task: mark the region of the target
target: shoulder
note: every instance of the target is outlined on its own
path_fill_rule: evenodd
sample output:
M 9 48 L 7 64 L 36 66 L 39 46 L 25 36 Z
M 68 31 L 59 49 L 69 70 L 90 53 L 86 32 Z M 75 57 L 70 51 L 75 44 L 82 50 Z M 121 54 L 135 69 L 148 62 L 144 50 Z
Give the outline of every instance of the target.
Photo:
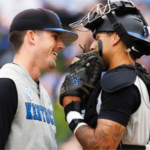
M 5 91 L 11 93 L 15 91 L 16 91 L 16 86 L 13 80 L 9 78 L 0 78 L 0 90 L 1 88 L 0 93 Z
M 16 80 L 20 79 L 21 78 L 19 69 L 17 68 L 19 68 L 16 64 L 10 63 L 6 64 L 0 69 L 0 78 L 9 78 L 15 81 Z
M 131 86 L 135 82 L 136 78 L 136 74 L 135 70 L 129 68 L 123 67 L 125 68 L 117 68 L 105 74 L 101 80 L 101 85 L 104 91 L 109 92 L 114 92 L 124 88 L 127 87 Z
M 16 87 L 14 81 L 10 79 L 6 78 L 0 78 L 0 90 L 1 88 L 0 93 L 0 109 L 7 108 L 9 107 L 7 106 L 11 106 L 8 108 L 11 109 L 12 111 L 12 109 L 16 110 L 17 108 L 18 100 L 18 96 Z
M 7 78 L 3 77 L 5 78 L 0 78 L 0 86 L 7 87 L 7 86 L 14 87 L 15 87 L 15 84 L 13 80 L 9 78 Z

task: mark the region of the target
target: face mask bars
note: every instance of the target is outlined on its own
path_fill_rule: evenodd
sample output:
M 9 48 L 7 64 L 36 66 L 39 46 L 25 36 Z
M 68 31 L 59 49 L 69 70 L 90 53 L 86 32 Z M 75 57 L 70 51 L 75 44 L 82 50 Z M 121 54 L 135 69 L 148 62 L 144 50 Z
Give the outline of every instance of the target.
M 118 0 L 120 1 L 115 0 L 113 3 L 112 0 L 108 0 L 107 6 L 106 4 L 104 7 L 104 5 L 100 3 L 95 6 L 91 11 L 80 20 L 73 23 L 69 24 L 70 27 L 75 29 L 76 30 L 84 32 L 89 31 L 89 29 L 83 30 L 77 28 L 81 27 L 85 27 L 86 25 L 91 23 L 99 18 L 100 18 L 105 15 L 109 14 L 110 12 L 123 6 L 127 8 L 132 8 L 136 9 L 141 18 L 145 25 L 147 25 L 147 23 L 142 15 L 140 11 L 136 6 L 131 0 Z

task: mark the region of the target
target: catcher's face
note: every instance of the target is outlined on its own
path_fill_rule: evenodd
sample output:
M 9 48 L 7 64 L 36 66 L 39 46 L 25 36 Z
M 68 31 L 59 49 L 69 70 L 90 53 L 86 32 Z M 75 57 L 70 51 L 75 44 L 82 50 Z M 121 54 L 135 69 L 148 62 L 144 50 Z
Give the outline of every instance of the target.
M 37 58 L 38 63 L 41 70 L 42 71 L 49 70 L 47 69 L 52 69 L 56 67 L 56 61 L 55 63 L 58 54 L 60 50 L 61 50 L 65 49 L 65 45 L 64 44 L 60 38 L 60 34 L 58 32 L 46 31 L 42 31 L 42 34 L 38 35 L 37 48 L 38 49 L 37 53 L 38 57 Z
M 92 44 L 90 48 L 90 50 L 94 50 L 99 51 L 99 46 L 97 40 L 101 40 L 102 44 L 102 59 L 105 66 L 105 69 L 108 69 L 109 68 L 109 64 L 112 54 L 111 50 L 112 48 L 112 38 L 110 35 L 109 37 L 107 33 L 98 33 L 97 35 L 96 33 L 96 37 L 95 40 Z

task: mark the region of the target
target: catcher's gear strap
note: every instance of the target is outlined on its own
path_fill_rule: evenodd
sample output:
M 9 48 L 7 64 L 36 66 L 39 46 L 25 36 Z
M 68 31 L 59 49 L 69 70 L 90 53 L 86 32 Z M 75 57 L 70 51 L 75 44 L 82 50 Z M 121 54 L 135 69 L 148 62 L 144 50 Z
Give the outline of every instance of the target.
M 141 66 L 141 64 L 136 63 L 136 65 L 137 75 L 142 79 L 146 86 L 149 94 L 150 96 L 150 79 L 149 74 L 145 68 Z
M 114 92 L 121 89 L 129 86 L 133 84 L 134 84 L 136 77 L 136 72 L 133 70 L 121 70 L 117 71 L 116 69 L 116 72 L 110 72 L 110 73 L 105 75 L 102 79 L 101 81 L 101 85 L 104 91 L 105 90 L 107 92 Z
M 90 127 L 95 128 L 97 124 L 98 115 L 96 111 L 96 105 L 97 97 L 101 90 L 101 88 L 100 81 L 101 83 L 100 79 L 96 86 L 94 91 L 93 91 L 89 100 L 87 104 L 86 110 L 84 118 L 85 121 Z
M 138 46 L 131 38 L 125 29 L 122 24 L 117 21 L 114 15 L 110 12 L 111 13 L 107 14 L 107 16 L 113 27 L 113 28 L 117 33 L 120 37 L 123 42 L 124 42 L 128 49 L 129 47 L 131 51 L 132 49 L 131 53 L 137 57 L 135 58 L 140 58 L 142 56 L 142 52 L 141 52 Z M 138 50 L 138 51 L 138 52 L 134 51 L 135 50 L 131 48 L 135 46 L 137 48 L 134 48 Z

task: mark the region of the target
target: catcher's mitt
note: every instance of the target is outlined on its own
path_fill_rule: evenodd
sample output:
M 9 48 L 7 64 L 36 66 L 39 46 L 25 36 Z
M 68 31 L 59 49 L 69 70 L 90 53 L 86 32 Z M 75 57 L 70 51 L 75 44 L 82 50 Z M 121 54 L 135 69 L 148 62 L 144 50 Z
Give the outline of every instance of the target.
M 100 79 L 101 77 L 101 73 L 103 68 L 103 64 L 101 59 L 98 53 L 94 50 L 89 52 L 83 53 L 77 56 L 73 59 L 72 63 L 69 67 L 69 73 L 66 77 L 64 82 L 62 85 L 60 92 L 60 103 L 62 106 L 62 101 L 64 96 L 70 95 L 80 97 L 81 99 L 81 103 L 84 104 L 88 99 L 95 86 Z

